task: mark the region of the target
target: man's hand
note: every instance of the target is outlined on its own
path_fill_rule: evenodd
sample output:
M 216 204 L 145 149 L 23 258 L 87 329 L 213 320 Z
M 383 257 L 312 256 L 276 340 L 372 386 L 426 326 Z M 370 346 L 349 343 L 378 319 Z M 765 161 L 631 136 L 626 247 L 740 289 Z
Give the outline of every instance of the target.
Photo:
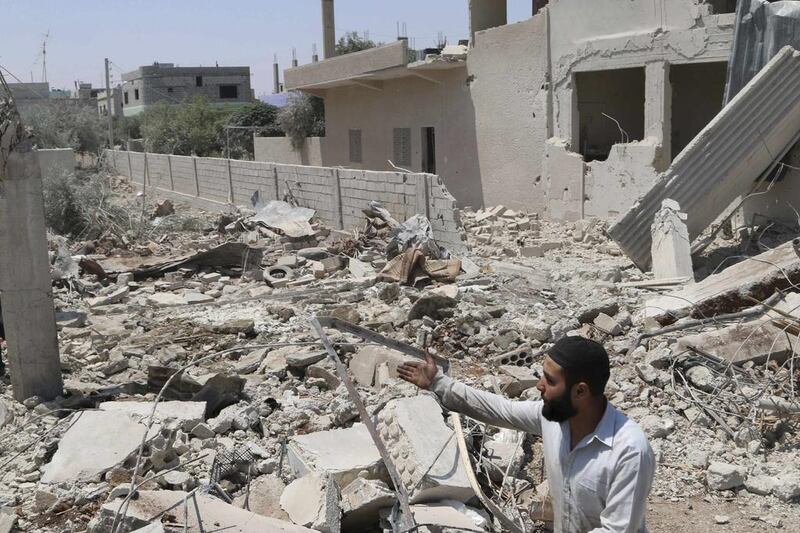
M 430 353 L 426 353 L 426 362 L 406 362 L 398 366 L 398 373 L 401 378 L 417 386 L 422 389 L 428 390 L 430 387 L 438 371 L 438 367 Z

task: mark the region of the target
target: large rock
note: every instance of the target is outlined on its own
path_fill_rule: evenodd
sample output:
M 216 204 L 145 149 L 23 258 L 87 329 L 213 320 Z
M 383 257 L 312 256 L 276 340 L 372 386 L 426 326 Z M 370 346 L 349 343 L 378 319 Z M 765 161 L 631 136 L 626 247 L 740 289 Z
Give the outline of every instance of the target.
M 201 531 L 193 499 L 195 499 L 204 531 L 214 530 L 236 533 L 314 533 L 313 530 L 284 521 L 260 515 L 236 507 L 216 498 L 197 492 L 188 501 L 187 530 L 194 533 Z M 184 514 L 184 501 L 187 497 L 187 492 L 160 490 L 158 491 L 138 491 L 138 498 L 130 500 L 126 515 L 122 522 L 121 531 L 129 531 L 148 526 L 154 518 L 158 519 L 162 511 L 170 509 L 175 516 L 180 516 L 182 521 Z M 113 500 L 106 503 L 101 507 L 98 518 L 91 524 L 90 533 L 105 533 L 110 531 L 120 504 L 120 500 Z
M 790 501 L 800 496 L 800 471 L 796 470 L 791 471 L 780 474 L 777 478 L 775 486 L 773 490 L 773 494 L 783 501 Z
M 170 419 L 178 421 L 185 431 L 191 431 L 195 426 L 204 421 L 204 415 L 206 407 L 206 402 L 177 401 L 162 401 L 157 404 L 155 415 L 155 420 L 162 421 Z M 153 402 L 133 402 L 115 401 L 100 403 L 98 407 L 101 411 L 118 412 L 123 412 L 137 417 L 145 422 L 149 419 L 153 408 Z
M 707 483 L 709 487 L 714 490 L 726 490 L 736 488 L 741 486 L 745 483 L 746 473 L 744 468 L 740 466 L 721 462 L 712 462 L 709 466 L 706 473 L 707 477 Z
M 453 431 L 444 423 L 441 408 L 433 397 L 427 394 L 390 401 L 379 415 L 379 431 L 390 452 L 413 503 L 421 503 L 443 499 L 465 501 L 475 496 L 462 465 Z
M 83 411 L 74 415 L 78 418 L 70 427 L 59 442 L 58 449 L 50 463 L 45 466 L 41 479 L 41 483 L 53 483 L 87 481 L 98 479 L 105 472 L 123 461 L 132 453 L 137 450 L 146 431 L 146 426 L 135 417 L 126 413 L 100 411 Z M 158 434 L 161 427 L 155 424 L 148 435 L 153 436 Z
M 371 478 L 384 478 L 386 474 L 381 457 L 365 426 L 357 422 L 350 428 L 325 431 L 295 436 L 290 439 L 287 449 L 287 458 L 290 466 L 297 477 L 312 473 L 323 475 L 332 475 L 339 486 L 347 486 L 363 471 L 367 471 Z
M 312 473 L 295 480 L 287 486 L 280 498 L 281 507 L 287 512 L 291 520 L 296 524 L 314 529 L 323 533 L 339 533 L 341 529 L 341 510 L 339 506 L 339 493 L 335 482 L 331 476 L 322 476 Z

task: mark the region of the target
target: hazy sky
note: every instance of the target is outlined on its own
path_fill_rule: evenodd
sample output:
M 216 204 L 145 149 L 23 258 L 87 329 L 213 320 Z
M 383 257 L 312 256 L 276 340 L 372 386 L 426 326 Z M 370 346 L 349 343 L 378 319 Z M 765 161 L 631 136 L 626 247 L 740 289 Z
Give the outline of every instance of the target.
M 250 66 L 256 95 L 272 91 L 272 55 L 276 53 L 282 69 L 289 65 L 294 46 L 301 64 L 310 62 L 312 43 L 316 43 L 321 56 L 320 0 L 60 0 L 0 0 L 0 65 L 24 81 L 42 81 L 41 44 L 47 31 L 47 78 L 53 88 L 73 89 L 74 81 L 78 80 L 104 86 L 103 63 L 105 56 L 112 61 L 112 84 L 124 72 L 158 61 L 175 63 L 181 66 L 214 65 L 216 61 L 222 66 Z M 408 34 L 416 48 L 433 46 L 440 31 L 452 42 L 468 37 L 468 0 L 413 0 L 391 1 L 363 0 L 336 0 L 336 37 L 347 31 L 368 32 L 372 40 L 388 42 L 396 38 L 397 22 L 405 22 Z M 531 0 L 508 0 L 510 22 L 530 17 Z M 10 82 L 15 80 L 4 71 Z

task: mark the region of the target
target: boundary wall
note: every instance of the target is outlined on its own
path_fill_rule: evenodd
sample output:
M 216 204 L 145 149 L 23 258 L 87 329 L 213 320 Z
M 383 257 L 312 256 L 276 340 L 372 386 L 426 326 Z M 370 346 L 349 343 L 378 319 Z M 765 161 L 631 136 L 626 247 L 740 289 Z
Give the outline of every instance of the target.
M 423 214 L 430 220 L 436 241 L 456 253 L 466 250 L 463 228 L 454 197 L 449 193 L 440 177 L 432 174 L 371 171 L 323 167 L 280 164 L 267 162 L 181 156 L 116 150 L 106 150 L 107 160 L 116 173 L 130 178 L 136 184 L 151 187 L 203 208 L 222 210 L 235 206 L 252 208 L 255 193 L 264 202 L 275 199 L 284 200 L 292 196 L 299 205 L 316 210 L 317 217 L 329 226 L 340 229 L 352 229 L 361 226 L 364 220 L 363 210 L 372 201 L 378 201 L 400 222 L 416 214 Z

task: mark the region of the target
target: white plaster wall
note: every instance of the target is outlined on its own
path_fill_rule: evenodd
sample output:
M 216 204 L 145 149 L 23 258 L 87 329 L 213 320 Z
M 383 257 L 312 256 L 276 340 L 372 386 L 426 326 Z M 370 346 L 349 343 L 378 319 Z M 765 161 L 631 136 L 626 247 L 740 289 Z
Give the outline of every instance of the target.
M 465 67 L 440 72 L 426 71 L 425 76 L 435 79 L 440 83 L 412 76 L 383 82 L 381 90 L 352 86 L 330 89 L 325 92 L 326 124 L 326 139 L 322 152 L 324 165 L 371 170 L 393 170 L 388 161 L 393 159 L 393 128 L 411 128 L 411 163 L 407 169 L 416 172 L 422 171 L 422 127 L 434 127 L 436 138 L 436 173 L 443 178 L 448 189 L 462 206 L 482 206 L 483 202 L 478 164 L 475 113 L 470 96 Z M 362 163 L 349 162 L 349 129 L 360 129 L 362 133 Z
M 326 138 L 316 137 L 306 138 L 304 146 L 297 150 L 293 147 L 289 138 L 285 137 L 254 137 L 254 161 L 260 161 L 298 165 L 323 166 L 322 147 Z
M 470 50 L 467 61 L 471 96 L 474 108 L 478 166 L 481 179 L 484 204 L 489 205 L 502 204 L 516 210 L 539 211 L 544 210 L 544 200 L 541 189 L 542 162 L 548 128 L 547 37 L 547 16 L 543 13 L 528 20 L 479 32 L 475 36 L 474 47 Z

